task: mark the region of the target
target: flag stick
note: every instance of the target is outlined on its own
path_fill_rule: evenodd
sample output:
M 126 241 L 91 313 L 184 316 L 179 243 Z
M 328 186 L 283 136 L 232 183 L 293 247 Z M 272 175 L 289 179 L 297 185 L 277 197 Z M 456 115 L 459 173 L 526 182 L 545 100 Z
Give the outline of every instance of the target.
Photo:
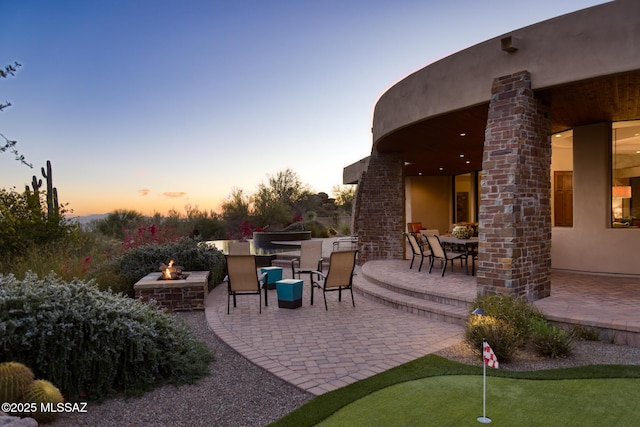
M 487 340 L 483 339 L 483 353 L 482 357 L 483 363 L 483 416 L 477 418 L 478 422 L 486 424 L 491 423 L 491 419 L 486 416 L 486 372 L 487 362 L 485 358 L 485 353 L 486 341 Z

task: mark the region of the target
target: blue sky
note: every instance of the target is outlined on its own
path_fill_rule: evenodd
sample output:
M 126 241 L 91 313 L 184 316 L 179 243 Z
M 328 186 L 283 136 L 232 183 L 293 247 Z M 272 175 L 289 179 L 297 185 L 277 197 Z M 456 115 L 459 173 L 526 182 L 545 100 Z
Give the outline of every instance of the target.
M 403 77 L 441 58 L 485 40 L 537 22 L 604 2 L 581 0 L 497 1 L 493 0 L 407 1 L 256 1 L 136 0 L 70 1 L 0 0 L 0 66 L 19 61 L 22 65 L 16 77 L 0 80 L 0 100 L 14 105 L 0 113 L 0 133 L 18 141 L 18 149 L 34 166 L 33 170 L 19 164 L 9 153 L 0 154 L 0 187 L 22 189 L 49 159 L 60 198 L 77 215 L 106 213 L 116 209 L 133 209 L 146 214 L 191 206 L 214 211 L 235 186 L 250 194 L 271 175 L 290 167 L 315 191 L 331 192 L 342 180 L 342 168 L 370 154 L 373 106 L 384 91 Z

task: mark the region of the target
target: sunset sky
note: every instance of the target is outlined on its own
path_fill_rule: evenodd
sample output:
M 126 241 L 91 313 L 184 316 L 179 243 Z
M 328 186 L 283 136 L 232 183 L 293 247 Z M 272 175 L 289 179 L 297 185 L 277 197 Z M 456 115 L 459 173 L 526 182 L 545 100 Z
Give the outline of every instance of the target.
M 17 76 L 0 80 L 0 101 L 14 104 L 0 113 L 0 133 L 18 141 L 18 150 L 35 166 L 32 170 L 16 161 L 10 153 L 0 153 L 0 187 L 22 189 L 49 159 L 52 163 L 54 183 L 61 199 L 75 215 L 100 214 L 119 209 L 133 209 L 145 214 L 164 213 L 173 208 L 183 213 L 185 205 L 216 211 L 235 186 L 250 194 L 271 175 L 291 167 L 312 190 L 330 193 L 342 180 L 342 168 L 370 154 L 373 107 L 382 93 L 400 79 L 434 61 L 485 40 L 540 21 L 597 4 L 604 1 L 570 0 L 511 1 L 483 0 L 418 1 L 338 0 L 307 1 L 131 0 L 22 1 L 0 0 L 0 66 L 21 62 Z

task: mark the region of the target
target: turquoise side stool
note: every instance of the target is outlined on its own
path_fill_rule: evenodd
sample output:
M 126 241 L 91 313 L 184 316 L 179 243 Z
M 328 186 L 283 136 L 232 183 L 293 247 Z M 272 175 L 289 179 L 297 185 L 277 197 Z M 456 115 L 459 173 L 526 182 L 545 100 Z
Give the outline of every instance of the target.
M 279 308 L 287 308 L 294 309 L 302 306 L 302 301 L 303 281 L 294 279 L 285 279 L 276 281 L 276 286 Z
M 261 267 L 261 274 L 267 273 L 265 284 L 266 288 L 271 290 L 276 288 L 276 282 L 282 279 L 283 270 L 282 267 Z

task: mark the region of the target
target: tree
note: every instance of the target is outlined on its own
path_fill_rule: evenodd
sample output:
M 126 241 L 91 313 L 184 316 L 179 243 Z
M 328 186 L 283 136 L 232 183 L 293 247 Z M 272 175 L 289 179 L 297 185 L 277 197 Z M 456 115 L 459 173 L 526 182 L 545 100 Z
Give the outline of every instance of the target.
M 258 190 L 253 198 L 254 212 L 255 217 L 259 224 L 263 226 L 280 226 L 290 224 L 293 220 L 294 216 L 302 216 L 305 212 L 305 206 L 310 193 L 306 185 L 303 184 L 297 174 L 292 169 L 287 169 L 269 177 L 267 184 L 262 183 L 258 186 Z
M 17 145 L 17 141 L 8 139 L 5 135 L 0 132 L 0 137 L 4 140 L 4 144 L 0 145 L 0 152 L 8 151 L 15 155 L 15 160 L 16 160 L 29 167 L 32 168 L 32 164 L 28 163 L 25 159 L 24 155 L 20 154 L 15 147 Z M 4 69 L 0 69 L 0 78 L 7 78 L 10 76 L 14 76 L 21 64 L 16 61 L 13 65 L 7 65 Z M 0 101 L 0 112 L 12 105 L 9 101 L 2 103 Z
M 231 192 L 224 201 L 221 206 L 221 218 L 224 224 L 224 228 L 226 233 L 226 237 L 230 239 L 238 239 L 245 238 L 250 229 L 251 211 L 251 198 L 244 194 L 243 190 L 238 188 L 233 188 Z
M 231 192 L 222 204 L 221 208 L 222 212 L 222 219 L 229 223 L 239 224 L 240 222 L 248 220 L 250 216 L 250 198 L 244 194 L 243 190 L 238 188 L 233 188 Z
M 336 203 L 340 208 L 349 213 L 351 213 L 356 190 L 357 187 L 353 185 L 347 186 L 333 186 L 333 192 L 335 196 Z
M 97 222 L 97 229 L 103 234 L 122 239 L 126 229 L 131 228 L 138 225 L 143 218 L 142 214 L 134 210 L 118 209 L 108 214 L 107 217 Z

